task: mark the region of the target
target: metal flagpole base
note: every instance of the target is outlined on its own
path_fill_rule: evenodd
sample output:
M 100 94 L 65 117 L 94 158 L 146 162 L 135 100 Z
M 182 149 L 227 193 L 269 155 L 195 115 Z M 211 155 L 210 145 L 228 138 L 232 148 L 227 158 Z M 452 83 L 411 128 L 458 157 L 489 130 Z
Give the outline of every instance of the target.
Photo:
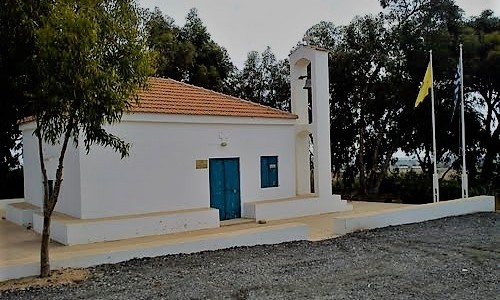
M 434 203 L 439 202 L 439 185 L 438 176 L 435 172 L 433 175 L 433 201 Z
M 468 198 L 468 174 L 462 174 L 462 198 Z

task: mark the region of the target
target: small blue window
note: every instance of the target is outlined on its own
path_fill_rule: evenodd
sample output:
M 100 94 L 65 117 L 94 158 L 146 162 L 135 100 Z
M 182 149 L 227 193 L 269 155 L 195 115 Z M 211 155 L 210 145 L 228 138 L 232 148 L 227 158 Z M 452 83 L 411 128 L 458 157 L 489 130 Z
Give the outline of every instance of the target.
M 261 188 L 274 187 L 278 187 L 278 156 L 261 156 Z

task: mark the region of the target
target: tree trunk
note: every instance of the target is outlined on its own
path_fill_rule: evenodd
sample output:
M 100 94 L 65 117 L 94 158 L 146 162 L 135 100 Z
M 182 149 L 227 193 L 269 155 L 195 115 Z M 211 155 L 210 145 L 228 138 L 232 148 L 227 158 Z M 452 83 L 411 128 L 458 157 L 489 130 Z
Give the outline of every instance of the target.
M 451 166 L 447 168 L 447 169 L 442 175 L 440 179 L 442 181 L 444 180 L 446 176 L 449 172 L 450 171 L 453 169 L 453 163 Z
M 42 148 L 43 140 L 40 131 L 40 126 L 37 119 L 37 128 L 34 132 L 38 138 L 39 156 L 44 188 L 44 196 L 43 213 L 44 219 L 41 244 L 40 253 L 40 277 L 44 278 L 50 276 L 49 244 L 50 240 L 50 231 L 51 217 L 56 205 L 63 177 L 63 164 L 69 139 L 74 125 L 74 115 L 72 114 L 69 120 L 64 137 L 59 158 L 54 189 L 52 194 L 49 194 L 48 177 L 44 162 L 43 147 Z
M 481 173 L 480 177 L 482 181 L 489 184 L 491 181 L 494 170 L 494 161 L 498 153 L 500 145 L 499 146 L 500 134 L 500 125 L 497 124 L 496 129 L 493 129 L 495 116 L 498 121 L 500 115 L 495 109 L 496 103 L 498 103 L 498 96 L 493 96 L 493 91 L 483 91 L 480 93 L 486 102 L 487 106 L 487 114 L 486 118 L 485 123 L 486 132 L 483 138 L 483 146 L 486 150 L 486 154 L 485 154 Z
M 481 178 L 483 182 L 488 183 L 491 181 L 495 167 L 494 163 L 495 159 L 498 154 L 498 141 L 500 138 L 500 125 L 492 134 L 492 136 L 488 138 L 487 144 L 485 148 L 486 148 L 486 155 L 485 153 L 481 174 Z
M 366 179 L 366 165 L 364 159 L 365 152 L 364 137 L 364 121 L 363 119 L 364 117 L 362 109 L 360 113 L 359 136 L 359 155 L 358 159 L 359 181 L 359 190 L 360 194 L 364 196 L 367 194 Z
M 49 252 L 50 234 L 51 214 L 47 216 L 46 217 L 44 212 L 44 218 L 42 235 L 40 255 L 41 260 L 39 261 L 41 262 L 40 267 L 40 277 L 44 278 L 50 276 L 50 265 Z
M 386 176 L 389 168 L 392 156 L 394 154 L 394 150 L 392 148 L 391 150 L 387 152 L 382 168 L 381 172 L 378 175 L 374 183 L 374 187 L 373 188 L 377 195 L 379 194 L 380 187 L 382 182 Z
M 379 174 L 378 170 L 379 152 L 381 142 L 383 135 L 381 131 L 377 136 L 377 140 L 375 148 L 373 152 L 372 159 L 372 164 L 369 171 L 367 188 L 368 194 L 373 195 L 378 195 L 378 190 L 375 186 L 375 181 Z
M 430 150 L 426 149 L 425 152 L 424 158 L 423 159 L 419 156 L 418 151 L 415 151 L 420 166 L 422 170 L 422 173 L 432 176 L 433 172 L 433 170 L 432 166 L 433 166 L 430 156 Z
M 360 192 L 365 197 L 368 193 L 368 184 L 367 180 L 368 172 L 365 159 L 365 133 L 366 129 L 365 114 L 366 105 L 363 98 L 360 102 L 359 113 L 359 157 L 358 161 Z M 361 94 L 365 96 L 373 85 L 374 79 L 378 76 L 380 71 L 382 68 L 382 64 L 377 64 L 375 69 L 368 77 L 365 85 L 363 90 Z M 371 60 L 375 61 L 377 55 L 373 55 Z
M 47 173 L 44 161 L 43 148 L 42 146 L 43 142 L 41 135 L 39 131 L 40 126 L 37 118 L 37 130 L 34 131 L 38 139 L 38 148 L 40 163 L 41 171 L 43 179 L 44 194 L 43 209 L 44 220 L 43 227 L 41 244 L 40 251 L 40 277 L 48 277 L 50 274 L 49 251 L 50 227 L 50 215 L 48 214 L 49 202 L 49 197 L 48 180 Z

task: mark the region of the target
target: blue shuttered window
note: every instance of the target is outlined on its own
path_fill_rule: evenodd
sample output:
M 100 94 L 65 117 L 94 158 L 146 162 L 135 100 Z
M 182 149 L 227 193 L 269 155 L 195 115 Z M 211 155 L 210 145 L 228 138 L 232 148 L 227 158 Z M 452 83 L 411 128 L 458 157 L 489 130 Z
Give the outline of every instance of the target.
M 261 156 L 261 188 L 274 187 L 278 186 L 278 156 Z

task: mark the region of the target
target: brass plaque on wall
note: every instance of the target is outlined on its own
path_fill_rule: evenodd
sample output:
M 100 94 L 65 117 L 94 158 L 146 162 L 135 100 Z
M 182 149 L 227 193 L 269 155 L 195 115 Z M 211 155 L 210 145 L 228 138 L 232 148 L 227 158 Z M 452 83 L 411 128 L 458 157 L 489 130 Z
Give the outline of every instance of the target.
M 196 169 L 207 169 L 208 167 L 208 160 L 196 160 Z

